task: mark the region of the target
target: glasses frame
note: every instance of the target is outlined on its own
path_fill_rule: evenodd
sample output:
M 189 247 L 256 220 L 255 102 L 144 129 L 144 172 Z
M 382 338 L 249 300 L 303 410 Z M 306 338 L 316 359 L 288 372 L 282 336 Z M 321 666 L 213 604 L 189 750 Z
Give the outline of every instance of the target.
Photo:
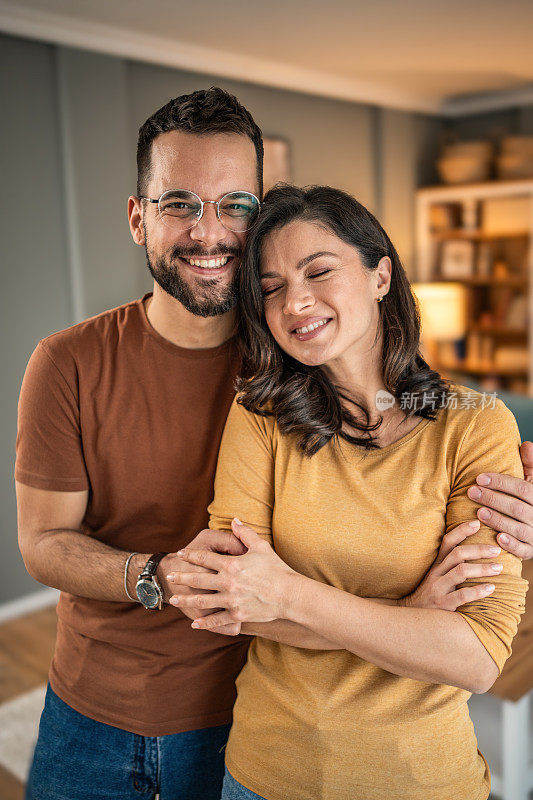
M 205 205 L 212 204 L 215 206 L 217 219 L 225 229 L 235 233 L 244 233 L 251 229 L 255 223 L 260 212 L 262 205 L 258 197 L 254 194 L 246 190 L 235 190 L 226 193 L 217 200 L 202 200 L 196 193 L 191 190 L 177 189 L 170 189 L 162 193 L 158 199 L 154 199 L 141 195 L 137 196 L 141 200 L 145 200 L 153 204 L 157 204 L 160 217 L 163 223 L 172 227 L 172 223 L 164 223 L 165 214 L 161 212 L 161 201 L 166 195 L 179 192 L 187 192 L 197 198 L 200 204 L 200 214 L 186 227 L 181 228 L 183 231 L 192 229 L 203 217 Z M 220 204 L 224 199 L 233 194 L 246 194 L 251 196 L 257 201 L 258 207 L 258 214 L 250 226 L 241 231 L 236 231 L 228 227 L 221 218 L 220 211 Z

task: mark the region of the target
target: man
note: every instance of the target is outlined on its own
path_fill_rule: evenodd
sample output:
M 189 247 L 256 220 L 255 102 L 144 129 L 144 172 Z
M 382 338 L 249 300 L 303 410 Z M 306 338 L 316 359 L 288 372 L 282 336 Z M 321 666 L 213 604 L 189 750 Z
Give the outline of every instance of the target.
M 133 240 L 144 248 L 154 283 L 153 294 L 48 337 L 38 345 L 28 365 L 20 398 L 16 472 L 20 546 L 27 568 L 37 580 L 60 589 L 57 644 L 50 671 L 50 684 L 28 787 L 30 800 L 152 797 L 218 799 L 223 778 L 223 755 L 235 694 L 234 681 L 246 657 L 248 637 L 227 637 L 191 630 L 190 620 L 167 602 L 171 594 L 166 575 L 188 567 L 174 553 L 194 540 L 194 545 L 237 555 L 244 550 L 233 534 L 205 532 L 217 454 L 239 364 L 236 342 L 236 271 L 248 228 L 253 224 L 262 190 L 262 145 L 260 129 L 236 99 L 218 88 L 174 99 L 148 119 L 139 131 L 137 195 L 129 198 L 128 211 Z M 533 495 L 528 484 L 493 475 L 491 506 L 506 515 L 498 527 L 519 534 L 521 548 L 533 543 Z M 511 495 L 521 497 L 520 508 L 503 506 Z M 305 647 L 301 632 L 295 632 L 294 643 Z

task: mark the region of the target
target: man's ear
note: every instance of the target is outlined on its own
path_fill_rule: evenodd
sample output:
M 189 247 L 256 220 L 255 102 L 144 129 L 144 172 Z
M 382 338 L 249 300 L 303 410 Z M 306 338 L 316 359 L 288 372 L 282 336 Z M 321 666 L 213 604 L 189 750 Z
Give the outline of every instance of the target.
M 145 235 L 142 214 L 142 201 L 136 196 L 130 196 L 128 199 L 128 219 L 131 233 L 133 240 L 138 246 L 145 246 Z

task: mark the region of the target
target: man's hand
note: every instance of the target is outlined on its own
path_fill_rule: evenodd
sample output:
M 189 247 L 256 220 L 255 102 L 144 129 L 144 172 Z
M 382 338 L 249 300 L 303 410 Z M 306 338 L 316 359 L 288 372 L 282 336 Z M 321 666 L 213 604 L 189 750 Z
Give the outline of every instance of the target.
M 201 549 L 220 554 L 241 555 L 246 552 L 246 548 L 242 543 L 232 532 L 216 531 L 204 529 L 187 545 L 187 549 L 197 550 Z M 182 571 L 211 572 L 209 569 L 187 563 L 175 553 L 170 553 L 161 560 L 157 570 L 157 576 L 162 589 L 164 602 L 168 603 L 170 598 L 174 593 L 173 587 L 169 577 Z M 194 591 L 189 589 L 187 593 L 191 593 Z
M 280 619 L 289 619 L 285 614 L 293 592 L 292 583 L 298 574 L 278 556 L 272 546 L 250 528 L 234 517 L 231 527 L 248 551 L 238 558 L 213 553 L 205 550 L 195 551 L 189 548 L 178 552 L 188 563 L 208 567 L 213 573 L 181 572 L 177 577 L 177 582 L 188 587 L 213 591 L 195 596 L 178 594 L 171 598 L 171 603 L 182 608 L 196 607 L 209 610 L 209 614 L 195 619 L 192 627 L 206 630 L 237 622 L 270 622 Z
M 370 598 L 376 602 L 387 604 L 424 608 L 434 608 L 453 611 L 465 603 L 490 595 L 494 590 L 494 585 L 489 580 L 502 569 L 493 570 L 493 563 L 467 563 L 481 559 L 494 558 L 501 552 L 500 548 L 485 544 L 461 545 L 463 541 L 480 529 L 480 523 L 477 519 L 467 523 L 460 524 L 443 537 L 437 558 L 419 585 L 413 593 L 399 600 Z M 186 601 L 180 608 L 189 618 L 195 619 L 216 611 L 197 607 L 189 607 Z M 234 623 L 210 629 L 214 632 L 229 635 L 235 635 L 240 632 L 241 623 Z M 471 577 L 488 576 L 488 583 L 457 589 L 458 585 Z M 182 598 L 195 591 L 180 581 L 180 577 L 176 576 L 175 590 Z M 198 583 L 202 581 L 191 580 L 193 576 L 189 575 L 191 582 Z M 202 572 L 215 572 L 201 568 Z M 197 587 L 196 594 L 201 593 L 201 589 Z M 182 574 L 187 571 L 181 568 Z
M 445 534 L 442 540 L 438 555 L 433 564 L 418 587 L 409 595 L 398 601 L 399 605 L 411 607 L 432 608 L 454 611 L 461 605 L 490 595 L 494 590 L 494 585 L 490 583 L 490 577 L 501 573 L 501 565 L 493 563 L 471 564 L 467 562 L 477 559 L 495 558 L 501 550 L 497 547 L 487 544 L 461 545 L 460 543 L 479 529 L 480 523 L 475 519 L 473 522 L 463 523 Z M 457 589 L 457 586 L 470 578 L 488 576 L 488 583 Z
M 242 555 L 248 551 L 243 543 L 231 532 L 203 529 L 187 546 L 186 550 L 196 550 L 205 549 L 215 553 L 234 555 Z M 164 602 L 169 603 L 170 597 L 175 594 L 176 586 L 173 582 L 173 577 L 177 576 L 179 572 L 194 572 L 213 573 L 213 571 L 204 567 L 190 564 L 174 553 L 166 556 L 160 563 L 158 570 L 158 576 L 163 592 Z M 210 614 L 213 610 L 190 607 L 181 609 L 184 614 L 193 620 L 199 617 Z M 227 635 L 234 636 L 240 633 L 241 623 L 233 623 L 221 627 L 217 632 Z M 179 584 L 179 591 L 184 595 L 210 593 L 206 590 L 194 589 Z
M 527 441 L 520 446 L 520 453 L 524 470 L 524 480 L 510 476 L 496 473 L 485 473 L 477 476 L 476 485 L 469 488 L 468 497 L 481 505 L 476 514 L 484 524 L 500 532 L 496 538 L 503 549 L 525 560 L 533 559 L 533 442 Z

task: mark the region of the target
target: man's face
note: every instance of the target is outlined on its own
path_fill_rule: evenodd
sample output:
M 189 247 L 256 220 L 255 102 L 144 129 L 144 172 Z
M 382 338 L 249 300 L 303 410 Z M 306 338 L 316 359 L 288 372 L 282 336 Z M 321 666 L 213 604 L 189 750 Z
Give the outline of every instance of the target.
M 163 290 L 181 302 L 187 310 L 198 316 L 209 317 L 225 313 L 235 306 L 237 301 L 236 273 L 247 233 L 228 231 L 217 218 L 215 205 L 205 204 L 202 218 L 188 230 L 176 230 L 159 216 L 157 205 L 141 200 L 144 237 L 148 266 L 153 277 Z M 240 190 L 258 195 L 256 156 L 254 145 L 248 137 L 235 134 L 196 135 L 180 131 L 173 131 L 159 135 L 152 144 L 151 159 L 151 173 L 146 192 L 147 197 L 158 199 L 163 192 L 173 189 L 191 190 L 203 200 L 217 200 L 229 192 Z M 219 259 L 221 266 L 212 267 Z

